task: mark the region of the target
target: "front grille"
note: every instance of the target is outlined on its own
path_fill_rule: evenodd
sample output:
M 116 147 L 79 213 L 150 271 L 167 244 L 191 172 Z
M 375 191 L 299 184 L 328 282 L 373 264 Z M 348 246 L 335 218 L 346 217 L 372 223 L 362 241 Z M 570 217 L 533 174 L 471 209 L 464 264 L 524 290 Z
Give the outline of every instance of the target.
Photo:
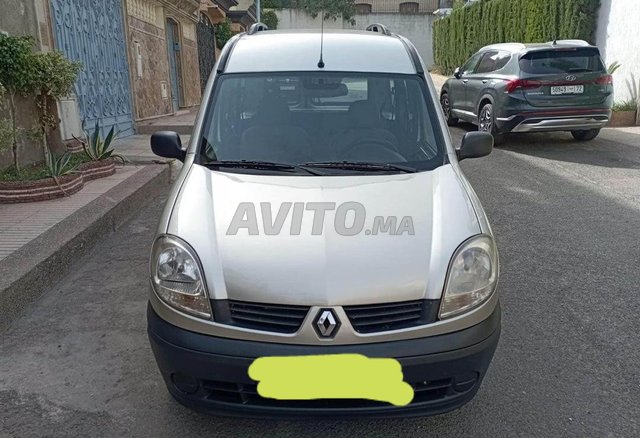
M 271 332 L 282 333 L 295 333 L 300 327 L 308 313 L 309 307 L 301 306 L 256 303 L 226 300 L 212 300 L 212 306 L 214 310 L 214 320 L 219 323 L 252 329 Z
M 395 330 L 428 324 L 436 321 L 439 304 L 439 300 L 418 300 L 412 301 L 391 303 L 349 306 L 345 306 L 344 310 L 348 317 L 354 329 L 359 333 L 371 333 Z
M 200 384 L 200 389 L 194 396 L 208 401 L 257 406 L 299 409 L 333 409 L 337 410 L 353 408 L 382 407 L 392 407 L 388 403 L 362 399 L 329 399 L 307 400 L 278 400 L 261 397 L 257 391 L 257 383 L 250 384 L 203 380 Z M 478 375 L 474 373 L 473 377 L 465 378 L 464 382 L 459 382 L 452 378 L 438 380 L 409 383 L 414 388 L 414 398 L 409 405 L 440 401 L 444 402 L 449 399 L 453 399 L 461 396 L 472 390 L 478 381 Z

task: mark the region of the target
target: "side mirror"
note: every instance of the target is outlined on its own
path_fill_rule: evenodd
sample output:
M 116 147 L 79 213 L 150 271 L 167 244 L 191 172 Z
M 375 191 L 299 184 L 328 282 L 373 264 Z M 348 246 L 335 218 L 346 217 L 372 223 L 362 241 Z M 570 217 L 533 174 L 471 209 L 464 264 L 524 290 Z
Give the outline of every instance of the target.
M 469 158 L 477 158 L 489 155 L 492 152 L 494 141 L 492 134 L 485 132 L 468 132 L 463 137 L 460 148 L 456 150 L 457 156 L 459 161 Z
M 178 133 L 171 131 L 158 131 L 151 136 L 151 148 L 154 154 L 164 158 L 177 159 L 183 162 L 186 156 L 186 151 L 182 149 L 182 145 L 180 137 Z
M 457 67 L 454 71 L 453 75 L 456 79 L 460 79 L 462 75 L 460 68 L 461 67 Z

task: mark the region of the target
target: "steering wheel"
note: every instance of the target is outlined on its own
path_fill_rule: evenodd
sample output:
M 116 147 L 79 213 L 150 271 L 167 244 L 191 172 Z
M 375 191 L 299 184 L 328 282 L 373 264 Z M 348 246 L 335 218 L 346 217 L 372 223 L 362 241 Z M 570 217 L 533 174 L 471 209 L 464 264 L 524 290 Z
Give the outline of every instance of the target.
M 340 153 L 340 159 L 344 159 L 350 161 L 394 162 L 405 162 L 408 160 L 395 150 L 395 146 L 390 142 L 384 139 L 368 138 L 357 140 L 347 145 Z

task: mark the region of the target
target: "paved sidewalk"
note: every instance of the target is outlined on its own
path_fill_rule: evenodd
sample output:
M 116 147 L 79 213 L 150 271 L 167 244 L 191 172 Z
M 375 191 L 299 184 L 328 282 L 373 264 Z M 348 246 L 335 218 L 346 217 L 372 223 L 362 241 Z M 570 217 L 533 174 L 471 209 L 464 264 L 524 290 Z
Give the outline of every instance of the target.
M 91 202 L 114 187 L 125 181 L 140 170 L 142 166 L 127 166 L 117 168 L 115 175 L 87 182 L 81 191 L 71 196 L 47 201 L 18 204 L 0 204 L 0 260 L 5 258 L 78 210 Z
M 181 111 L 173 115 L 153 119 L 137 123 L 136 130 L 138 134 L 145 134 L 150 135 L 157 131 L 166 130 L 171 131 L 175 131 L 182 135 L 185 134 L 191 134 L 199 108 L 198 106 L 190 109 Z
M 130 217 L 158 196 L 166 193 L 171 171 L 168 165 L 148 165 L 144 166 L 127 166 L 119 168 L 113 176 L 87 182 L 83 190 L 69 197 L 36 203 L 5 205 L 0 205 L 0 332 L 27 308 L 38 299 L 41 293 L 65 275 L 76 262 L 90 252 L 95 244 L 113 232 Z

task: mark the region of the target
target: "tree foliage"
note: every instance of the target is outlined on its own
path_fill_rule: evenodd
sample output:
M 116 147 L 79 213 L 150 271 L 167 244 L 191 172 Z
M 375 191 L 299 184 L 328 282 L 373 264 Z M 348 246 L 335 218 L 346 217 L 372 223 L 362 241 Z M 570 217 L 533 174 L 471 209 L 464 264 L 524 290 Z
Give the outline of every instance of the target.
M 268 10 L 270 11 L 263 11 L 261 14 L 261 21 L 265 24 L 267 25 L 270 30 L 274 30 L 277 29 L 278 23 L 278 18 L 276 14 L 273 10 Z
M 18 150 L 18 140 L 22 132 L 33 132 L 29 127 L 25 128 L 18 125 L 17 108 L 15 99 L 18 94 L 33 97 L 40 111 L 39 118 L 43 144 L 43 159 L 47 158 L 48 149 L 45 143 L 47 130 L 57 126 L 58 120 L 49 113 L 48 108 L 53 100 L 70 93 L 82 64 L 70 61 L 59 52 L 39 53 L 34 52 L 34 39 L 30 37 L 0 35 L 0 82 L 7 95 L 10 123 L 4 122 L 1 126 L 3 143 L 7 143 L 7 131 L 10 131 L 10 143 L 12 150 L 14 166 L 16 173 L 20 173 Z
M 355 6 L 356 0 L 264 0 L 263 8 L 280 9 L 302 9 L 314 18 L 323 13 L 325 19 L 344 19 L 354 24 Z
M 45 159 L 47 158 L 48 150 L 46 146 L 46 136 L 49 131 L 56 128 L 59 122 L 58 118 L 48 110 L 55 100 L 68 95 L 72 93 L 74 83 L 82 67 L 82 63 L 70 61 L 60 52 L 54 52 L 38 53 L 34 55 L 34 61 L 33 88 L 37 95 L 37 104 L 40 111 L 39 120 L 43 144 L 43 154 Z
M 227 42 L 233 35 L 231 28 L 231 20 L 227 19 L 215 27 L 216 43 L 218 49 L 222 49 Z
M 557 39 L 582 39 L 593 43 L 597 20 L 597 14 L 601 0 L 484 0 L 471 6 L 455 9 L 450 16 L 434 22 L 433 35 L 434 57 L 435 62 L 445 73 L 449 73 L 462 64 L 476 51 L 487 44 L 506 42 L 542 42 Z
M 0 81 L 7 93 L 10 121 L 9 127 L 10 133 L 10 143 L 12 151 L 14 166 L 17 173 L 19 169 L 18 140 L 20 130 L 17 124 L 17 109 L 15 101 L 17 94 L 28 94 L 34 92 L 34 82 L 35 74 L 33 48 L 34 41 L 32 37 L 14 37 L 0 34 Z

